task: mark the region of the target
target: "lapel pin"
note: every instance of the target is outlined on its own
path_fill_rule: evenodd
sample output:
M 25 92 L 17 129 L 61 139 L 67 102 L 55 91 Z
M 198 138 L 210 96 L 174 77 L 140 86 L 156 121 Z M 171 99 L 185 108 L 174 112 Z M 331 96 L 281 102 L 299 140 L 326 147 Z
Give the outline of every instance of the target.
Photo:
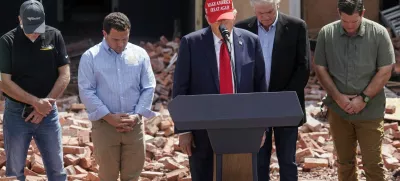
M 242 41 L 239 41 L 239 44 L 242 45 Z

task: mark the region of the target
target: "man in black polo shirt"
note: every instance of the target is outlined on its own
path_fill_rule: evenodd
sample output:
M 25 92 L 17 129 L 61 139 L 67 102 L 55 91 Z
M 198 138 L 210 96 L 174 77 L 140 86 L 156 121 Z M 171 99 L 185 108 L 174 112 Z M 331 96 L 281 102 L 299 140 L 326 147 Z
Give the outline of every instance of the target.
M 58 30 L 52 27 L 45 25 L 45 15 L 43 7 L 41 3 L 35 0 L 28 0 L 21 5 L 19 18 L 20 22 L 19 26 L 7 33 L 0 38 L 0 68 L 2 83 L 1 82 L 2 90 L 5 94 L 6 98 L 3 129 L 4 133 L 4 141 L 7 159 L 6 168 L 6 176 L 15 176 L 20 180 L 25 180 L 24 172 L 25 162 L 30 141 L 33 137 L 41 153 L 46 171 L 49 180 L 66 180 L 66 175 L 63 166 L 62 137 L 57 108 L 55 101 L 63 92 L 68 84 L 70 79 L 69 66 L 69 61 L 62 36 Z

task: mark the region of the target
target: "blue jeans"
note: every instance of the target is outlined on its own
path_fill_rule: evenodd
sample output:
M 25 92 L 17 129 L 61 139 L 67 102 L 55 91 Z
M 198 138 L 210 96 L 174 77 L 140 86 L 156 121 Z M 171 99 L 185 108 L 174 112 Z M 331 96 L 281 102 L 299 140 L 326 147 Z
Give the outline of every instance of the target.
M 56 105 L 54 105 L 53 109 L 49 115 L 43 119 L 41 123 L 35 124 L 29 122 L 25 122 L 24 118 L 22 118 L 22 113 L 24 106 L 23 104 L 7 99 L 6 100 L 5 105 L 3 129 L 4 135 L 4 142 L 7 160 L 6 165 L 6 176 L 16 176 L 18 180 L 25 181 L 24 170 L 27 154 L 30 143 L 33 137 L 38 148 L 42 156 L 47 175 L 49 181 L 64 181 L 68 178 L 64 169 L 62 146 L 62 134 Z

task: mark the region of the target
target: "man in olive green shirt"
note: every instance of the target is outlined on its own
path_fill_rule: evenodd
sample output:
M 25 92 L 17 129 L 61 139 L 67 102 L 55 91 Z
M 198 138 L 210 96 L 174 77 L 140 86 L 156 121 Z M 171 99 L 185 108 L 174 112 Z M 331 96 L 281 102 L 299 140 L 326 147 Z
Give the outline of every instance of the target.
M 363 17 L 365 11 L 362 0 L 338 0 L 338 12 L 340 16 L 340 20 L 331 23 L 323 27 L 319 33 L 315 53 L 315 61 L 316 73 L 320 82 L 328 95 L 324 102 L 328 109 L 328 120 L 330 124 L 332 135 L 338 158 L 337 162 L 339 166 L 338 170 L 339 180 L 351 181 L 357 179 L 356 145 L 358 140 L 361 150 L 363 167 L 365 171 L 367 180 L 376 181 L 385 181 L 384 174 L 383 163 L 381 155 L 381 147 L 383 136 L 383 122 L 385 107 L 385 96 L 383 88 L 391 76 L 392 67 L 395 61 L 393 48 L 389 34 L 384 27 Z

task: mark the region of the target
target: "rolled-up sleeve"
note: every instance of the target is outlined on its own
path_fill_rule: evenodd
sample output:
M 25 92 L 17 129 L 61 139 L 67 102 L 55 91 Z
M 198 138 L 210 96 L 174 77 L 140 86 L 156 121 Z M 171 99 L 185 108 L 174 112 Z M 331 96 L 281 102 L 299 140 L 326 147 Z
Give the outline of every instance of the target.
M 85 52 L 82 56 L 80 62 L 78 70 L 78 79 L 79 95 L 82 102 L 85 106 L 87 110 L 88 114 L 89 120 L 93 121 L 100 120 L 110 112 L 106 105 L 100 100 L 96 94 L 96 82 L 93 69 L 93 59 L 90 52 Z
M 155 78 L 150 61 L 150 59 L 147 53 L 143 53 L 144 60 L 142 64 L 142 67 L 140 75 L 140 97 L 138 103 L 135 108 L 135 113 L 139 114 L 147 118 L 150 118 L 156 115 L 151 109 L 154 94 L 155 90 L 156 82 Z

